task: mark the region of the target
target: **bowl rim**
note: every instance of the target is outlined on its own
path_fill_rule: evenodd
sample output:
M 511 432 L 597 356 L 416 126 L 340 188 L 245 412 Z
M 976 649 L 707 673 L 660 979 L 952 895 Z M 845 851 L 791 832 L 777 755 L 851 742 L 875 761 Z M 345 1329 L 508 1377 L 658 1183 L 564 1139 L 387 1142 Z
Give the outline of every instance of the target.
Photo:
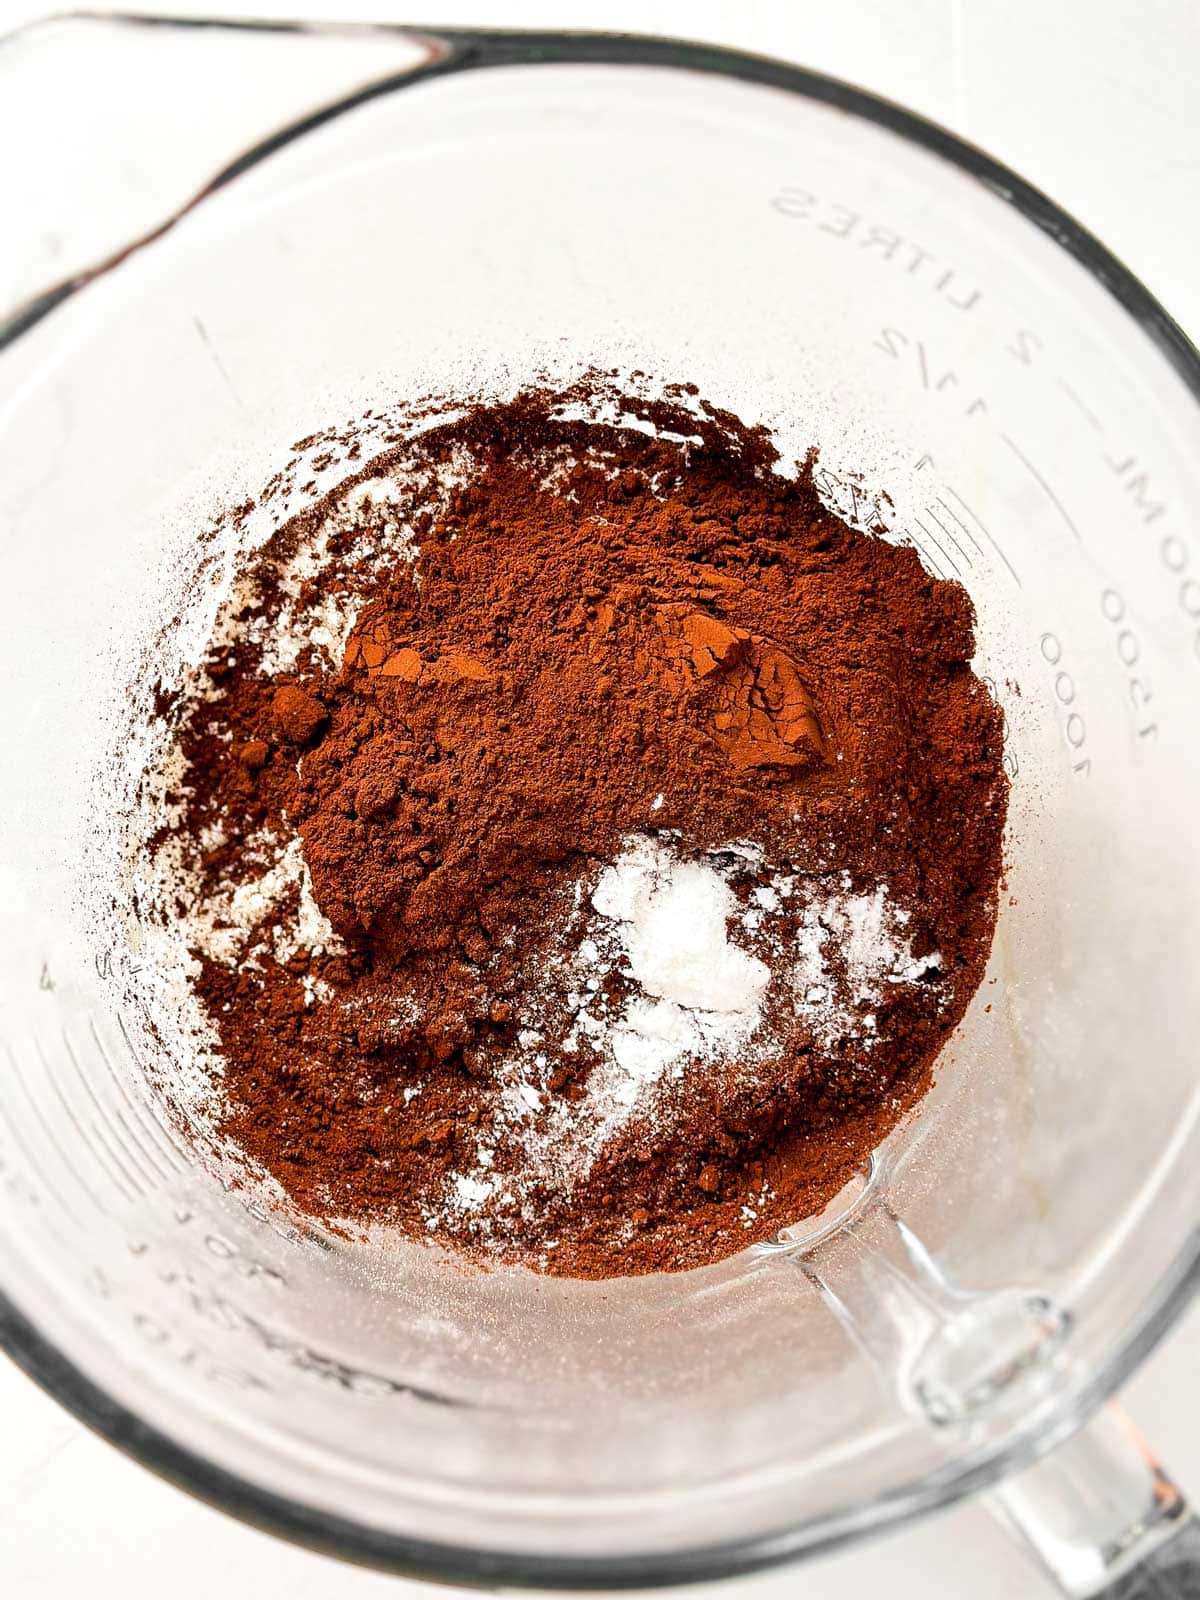
M 272 1492 L 190 1451 L 107 1394 L 41 1332 L 0 1288 L 0 1350 L 80 1422 L 173 1485 L 246 1523 L 323 1554 L 393 1574 L 468 1586 L 611 1590 L 710 1582 L 763 1570 L 793 1559 L 825 1552 L 960 1500 L 1027 1466 L 1075 1432 L 1152 1351 L 1200 1288 L 1200 1232 L 1198 1226 L 1096 1373 L 1026 1427 L 964 1465 L 943 1467 L 875 1499 L 749 1537 L 675 1551 L 615 1556 L 557 1556 L 459 1546 L 396 1535 Z M 166 29 L 212 28 L 295 33 L 376 32 L 408 37 L 431 48 L 424 65 L 377 81 L 317 111 L 244 151 L 174 215 L 112 258 L 45 291 L 0 323 L 0 352 L 122 260 L 159 237 L 192 207 L 279 149 L 365 101 L 449 74 L 505 66 L 561 65 L 656 66 L 723 76 L 815 100 L 881 127 L 950 162 L 1008 204 L 1083 266 L 1134 320 L 1200 403 L 1200 353 L 1156 298 L 1101 242 L 1048 197 L 1000 162 L 935 122 L 845 81 L 785 61 L 710 44 L 646 35 L 592 31 L 520 31 L 395 24 L 352 25 L 87 13 L 53 19 L 55 27 L 74 20 Z

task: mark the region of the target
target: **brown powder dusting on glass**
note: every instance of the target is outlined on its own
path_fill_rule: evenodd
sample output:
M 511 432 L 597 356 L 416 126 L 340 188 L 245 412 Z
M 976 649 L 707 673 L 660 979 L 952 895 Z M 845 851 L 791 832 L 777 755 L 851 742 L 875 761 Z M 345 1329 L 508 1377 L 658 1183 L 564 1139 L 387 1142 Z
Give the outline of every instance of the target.
M 187 778 L 177 792 L 185 868 L 176 905 L 201 962 L 197 988 L 223 1053 L 223 1132 L 315 1216 L 389 1224 L 477 1254 L 580 1277 L 676 1269 L 719 1259 L 823 1207 L 929 1084 L 931 1064 L 980 982 L 994 927 L 1006 801 L 999 711 L 971 670 L 973 613 L 962 587 L 930 577 L 912 550 L 848 528 L 820 504 L 808 475 L 779 477 L 770 437 L 688 397 L 627 404 L 654 432 L 594 419 L 583 388 L 567 398 L 536 392 L 447 421 L 370 466 L 255 552 L 197 691 L 172 708 Z

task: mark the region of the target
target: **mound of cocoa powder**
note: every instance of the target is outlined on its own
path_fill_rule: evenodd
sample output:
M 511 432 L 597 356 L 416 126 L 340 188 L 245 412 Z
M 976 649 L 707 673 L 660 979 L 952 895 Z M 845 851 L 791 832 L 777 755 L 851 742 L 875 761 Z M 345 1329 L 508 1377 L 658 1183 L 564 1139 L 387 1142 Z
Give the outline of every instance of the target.
M 995 921 L 1007 792 L 998 709 L 971 670 L 974 614 L 961 586 L 932 578 L 911 548 L 849 528 L 819 502 L 809 471 L 782 477 L 770 438 L 679 389 L 655 403 L 629 398 L 619 422 L 589 414 L 587 385 L 567 396 L 529 391 L 509 404 L 474 407 L 375 460 L 252 555 L 202 676 L 172 710 L 185 777 L 175 793 L 188 869 L 175 903 L 201 963 L 196 988 L 221 1044 L 223 1132 L 313 1216 L 387 1224 L 476 1254 L 578 1277 L 675 1269 L 720 1258 L 822 1208 L 929 1085 L 931 1064 L 980 982 Z

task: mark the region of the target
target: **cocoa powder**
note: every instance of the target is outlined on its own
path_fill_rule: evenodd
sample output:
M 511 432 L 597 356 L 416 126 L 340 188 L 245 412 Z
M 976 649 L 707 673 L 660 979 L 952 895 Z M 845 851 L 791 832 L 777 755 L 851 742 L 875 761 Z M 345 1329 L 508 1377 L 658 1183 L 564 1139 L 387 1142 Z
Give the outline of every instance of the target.
M 930 577 L 912 549 L 848 527 L 819 502 L 809 470 L 783 477 L 770 438 L 680 389 L 655 403 L 629 398 L 622 421 L 600 420 L 584 386 L 565 396 L 532 391 L 505 405 L 476 406 L 375 461 L 247 558 L 244 595 L 194 692 L 172 706 L 186 778 L 176 794 L 192 877 L 177 899 L 184 926 L 243 887 L 250 910 L 229 954 L 197 938 L 198 991 L 221 1046 L 223 1133 L 314 1216 L 387 1224 L 473 1253 L 579 1277 L 678 1269 L 718 1259 L 822 1208 L 929 1086 L 932 1063 L 980 982 L 995 922 L 1006 796 L 999 711 L 972 670 L 973 612 L 962 587 Z M 707 968 L 661 977 L 675 956 L 648 935 L 693 902 L 728 930 L 722 970 L 754 991 L 709 1004 Z M 305 871 L 264 901 L 254 886 L 298 833 Z M 335 648 L 312 622 L 334 604 L 352 626 Z

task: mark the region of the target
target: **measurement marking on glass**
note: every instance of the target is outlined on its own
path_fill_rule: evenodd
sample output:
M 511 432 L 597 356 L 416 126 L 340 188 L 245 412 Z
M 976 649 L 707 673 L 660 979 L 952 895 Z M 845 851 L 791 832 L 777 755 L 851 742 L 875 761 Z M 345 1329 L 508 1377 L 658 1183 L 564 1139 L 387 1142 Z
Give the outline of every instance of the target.
M 172 1147 L 164 1145 L 157 1135 L 158 1124 L 150 1112 L 144 1116 L 133 1100 L 125 1084 L 121 1078 L 93 1018 L 89 1017 L 89 1028 L 97 1049 L 126 1105 L 145 1137 L 145 1144 L 139 1143 L 149 1159 L 153 1151 L 155 1169 L 159 1160 L 164 1163 L 172 1170 L 167 1173 L 158 1173 L 165 1181 L 170 1181 L 172 1173 L 185 1174 L 188 1170 L 186 1164 L 180 1160 Z M 140 1066 L 138 1059 L 131 1050 L 131 1058 Z
M 101 1160 L 96 1143 L 88 1137 L 74 1109 L 67 1099 L 55 1075 L 50 1069 L 43 1054 L 42 1061 L 50 1085 L 63 1108 L 64 1113 L 76 1132 L 82 1145 L 87 1148 L 103 1176 L 126 1201 L 131 1203 L 133 1198 L 125 1189 L 119 1178 L 114 1175 L 106 1161 Z M 101 1211 L 110 1216 L 114 1214 L 104 1198 L 95 1197 L 95 1203 Z
M 151 1162 L 147 1161 L 148 1172 L 138 1158 L 144 1154 L 140 1140 L 125 1120 L 119 1108 L 103 1108 L 86 1076 L 69 1034 L 64 1027 L 61 1034 L 65 1051 L 91 1098 L 102 1126 L 124 1164 L 122 1168 L 133 1182 L 135 1178 L 153 1188 L 161 1181 L 168 1181 Z M 125 1141 L 120 1136 L 121 1130 L 125 1135 Z
M 1009 718 L 1005 698 L 1000 685 L 994 678 L 985 673 L 980 678 L 1001 711 L 1002 725 L 1003 765 L 1011 780 L 1018 776 L 1020 769 L 1018 759 L 1011 743 Z
M 906 532 L 900 537 L 898 542 L 908 544 L 917 551 L 934 576 L 940 579 L 945 579 L 948 575 L 943 568 L 942 564 L 935 558 L 926 540 L 922 540 L 910 532 Z
M 945 515 L 952 519 L 960 531 L 970 542 L 978 554 L 986 559 L 987 553 L 967 524 L 953 510 L 942 497 L 938 495 L 937 500 Z M 939 526 L 944 526 L 940 518 L 929 508 Z
M 969 568 L 974 565 L 970 555 L 960 542 L 952 529 L 947 527 L 931 506 L 925 506 L 924 511 L 945 538 L 951 542 Z
M 25 1080 L 15 1053 L 5 1041 L 3 1047 L 14 1079 L 20 1086 L 49 1142 L 68 1171 L 74 1172 L 74 1166 L 67 1159 L 39 1108 Z M 26 1160 L 31 1174 L 36 1174 L 44 1180 L 45 1176 L 43 1165 L 35 1159 L 14 1119 L 6 1119 L 6 1125 L 14 1142 Z M 83 1225 L 64 1198 L 56 1191 L 50 1191 L 58 1201 L 70 1221 L 83 1231 Z M 99 1204 L 76 1173 L 80 1186 L 93 1204 Z
M 134 1192 L 134 1199 L 146 1198 L 146 1192 L 137 1178 L 122 1161 L 120 1149 L 115 1140 L 110 1140 L 102 1126 L 93 1122 L 91 1129 L 91 1137 L 105 1153 L 117 1172 L 121 1174 L 123 1180 Z
M 1122 593 L 1109 585 L 1101 593 L 1101 611 L 1115 631 L 1114 641 L 1116 653 L 1127 674 L 1127 690 L 1132 708 L 1136 735 L 1143 740 L 1155 740 L 1158 735 L 1158 722 L 1151 716 L 1143 716 L 1154 697 L 1152 684 L 1143 673 L 1133 671 L 1140 665 L 1142 654 L 1141 636 L 1131 625 L 1129 609 Z
M 1083 543 L 1079 530 L 1060 499 L 1041 473 L 1033 464 L 1011 437 L 1001 431 L 999 436 L 1025 467 L 1057 510 L 1077 543 Z
M 168 1147 L 174 1154 L 174 1163 L 180 1173 L 185 1175 L 192 1170 L 192 1164 L 188 1158 L 188 1154 L 170 1126 L 159 1114 L 152 1102 L 147 1101 L 145 1107 L 147 1115 L 153 1125 L 162 1135 Z M 143 1081 L 148 1081 L 148 1072 L 129 1034 L 123 1015 L 118 1009 L 116 1013 L 117 1025 L 131 1059 L 141 1072 Z M 94 1020 L 91 1029 L 96 1032 Z
M 1191 558 L 1190 546 L 1178 535 L 1169 533 L 1162 540 L 1159 548 L 1160 560 L 1173 577 L 1181 579 L 1177 594 L 1177 603 L 1191 623 L 1200 623 L 1200 579 L 1188 575 L 1188 569 Z M 1196 626 L 1193 638 L 1193 650 L 1200 660 L 1200 626 Z
M 145 1199 L 145 1192 L 134 1173 L 128 1170 L 121 1157 L 126 1154 L 114 1138 L 110 1144 L 111 1120 L 100 1104 L 99 1100 L 65 1037 L 66 1054 L 85 1093 L 93 1106 L 97 1120 L 93 1122 L 91 1130 L 94 1141 L 105 1153 L 126 1184 L 133 1188 L 136 1197 Z
M 159 1168 L 118 1107 L 102 1113 L 114 1144 L 137 1178 L 153 1188 L 162 1182 L 170 1182 L 170 1177 Z M 60 1030 L 64 1048 L 81 1077 L 82 1068 L 66 1027 Z M 125 1134 L 125 1141 L 118 1138 L 118 1128 Z
M 21 1077 L 21 1073 L 18 1068 L 18 1081 L 26 1093 L 30 1106 L 34 1107 L 34 1112 L 42 1126 L 46 1139 L 58 1154 L 59 1159 L 83 1192 L 90 1203 L 107 1216 L 112 1216 L 112 1212 L 106 1204 L 86 1180 L 78 1168 L 79 1163 L 71 1158 L 58 1142 L 58 1135 L 53 1130 L 48 1119 L 34 1100 L 27 1084 Z M 46 1076 L 46 1080 L 62 1102 L 62 1093 L 51 1069 L 50 1062 L 46 1061 L 46 1055 L 42 1048 L 42 1044 L 35 1037 L 34 1048 L 42 1065 L 42 1069 Z M 83 1137 L 83 1131 L 69 1106 L 64 1102 L 63 1108 L 77 1131 Z M 69 1207 L 60 1193 L 55 1195 L 62 1204 L 62 1210 L 69 1211 Z M 107 1168 L 102 1168 L 107 1179 L 111 1177 Z
M 1149 524 L 1162 518 L 1168 511 L 1168 502 L 1151 498 L 1150 492 L 1152 485 L 1150 474 L 1134 453 L 1119 458 L 1106 451 L 1102 455 L 1106 465 L 1121 483 L 1123 491 L 1130 499 L 1144 523 Z
M 205 325 L 198 316 L 192 315 L 192 322 L 203 345 L 213 365 L 219 374 L 229 392 L 240 408 L 244 407 L 244 403 L 233 382 L 218 352 L 213 344 Z
M 924 565 L 939 579 L 944 579 L 947 575 L 929 547 L 927 538 L 923 540 L 908 526 L 885 526 L 883 537 L 898 547 L 911 549 L 916 552 Z
M 153 1149 L 146 1144 L 119 1108 L 113 1108 L 111 1115 L 114 1124 L 122 1130 L 126 1139 L 126 1152 L 132 1158 L 135 1153 L 139 1159 L 136 1165 L 138 1173 L 154 1187 L 172 1182 L 172 1176 L 161 1167 L 155 1157 Z
M 49 1122 L 37 1105 L 21 1074 L 18 1064 L 13 1060 L 14 1073 L 28 1098 L 49 1143 L 57 1154 L 65 1169 L 72 1174 L 90 1204 L 103 1213 L 106 1208 L 78 1170 L 78 1163 L 70 1159 L 60 1143 Z M 53 1076 L 39 1041 L 35 1038 L 34 1047 L 41 1061 L 45 1075 L 53 1083 Z M 79 1227 L 78 1219 L 60 1192 L 52 1190 L 70 1219 Z
M 947 490 L 979 527 L 990 544 L 1011 575 L 1018 587 L 1023 587 L 1020 576 L 1003 549 L 979 517 L 956 490 L 947 486 Z M 939 503 L 979 548 L 968 526 L 946 501 L 939 496 Z
M 914 514 L 913 520 L 940 553 L 945 562 L 956 578 L 961 576 L 961 570 L 942 543 L 920 517 Z
M 1055 380 L 1058 386 L 1095 430 L 1102 432 L 1103 426 L 1099 419 L 1075 389 L 1063 377 L 1059 376 Z
M 1079 758 L 1072 762 L 1071 772 L 1083 777 L 1090 776 L 1092 765 L 1091 757 L 1083 753 L 1087 737 L 1086 724 L 1082 715 L 1075 707 L 1078 694 L 1076 680 L 1070 671 L 1063 666 L 1064 647 L 1059 637 L 1049 629 L 1040 637 L 1039 648 L 1046 663 L 1056 670 L 1053 682 L 1054 697 L 1066 714 L 1062 727 L 1063 736 L 1070 752 Z

